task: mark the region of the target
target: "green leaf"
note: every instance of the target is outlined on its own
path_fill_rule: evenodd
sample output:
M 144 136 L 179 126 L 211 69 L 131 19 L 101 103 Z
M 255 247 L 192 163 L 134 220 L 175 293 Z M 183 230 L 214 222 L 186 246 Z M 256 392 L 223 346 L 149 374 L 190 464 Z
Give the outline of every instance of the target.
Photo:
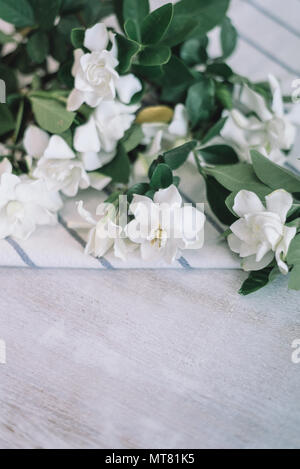
M 237 217 L 233 215 L 231 211 L 229 211 L 225 203 L 225 201 L 229 195 L 229 191 L 225 189 L 222 185 L 218 183 L 215 178 L 209 176 L 204 180 L 206 181 L 207 197 L 208 202 L 213 212 L 222 223 L 227 226 L 231 226 L 237 219 Z
M 151 188 L 154 190 L 164 189 L 169 187 L 173 182 L 173 175 L 171 170 L 169 166 L 165 164 L 159 164 L 154 171 L 154 172 L 151 179 Z
M 75 113 L 68 112 L 64 106 L 55 100 L 31 96 L 31 101 L 34 115 L 37 122 L 41 128 L 53 134 L 59 134 L 64 132 L 69 129 L 73 122 L 75 117 Z
M 145 18 L 144 19 L 141 26 L 141 31 L 142 43 L 147 45 L 150 44 L 157 44 L 162 40 L 166 33 L 170 25 L 173 15 L 174 8 L 173 4 L 169 3 L 154 11 Z
M 148 192 L 150 187 L 148 183 L 138 183 L 129 189 L 127 193 L 128 202 L 131 203 L 134 196 L 135 195 L 144 195 Z
M 208 131 L 208 132 L 202 141 L 202 145 L 206 145 L 209 141 L 218 136 L 219 136 L 228 118 L 226 117 L 221 119 Z
M 289 282 L 288 286 L 290 290 L 300 291 L 300 264 L 298 265 L 296 265 L 292 270 L 290 274 Z
M 134 124 L 125 134 L 125 135 L 122 140 L 123 145 L 127 153 L 128 153 L 135 149 L 142 141 L 144 137 L 144 132 L 143 134 L 142 126 L 137 124 Z
M 220 102 L 223 108 L 230 110 L 234 109 L 233 108 L 233 100 L 232 93 L 228 86 L 225 84 L 217 83 L 216 92 L 216 97 Z
M 269 186 L 275 190 L 279 189 L 283 189 L 291 193 L 295 193 L 300 191 L 300 177 L 299 177 L 286 169 L 274 163 L 264 156 L 256 151 L 251 151 L 251 156 L 254 170 L 257 176 L 261 181 Z
M 206 163 L 213 165 L 225 165 L 229 164 L 230 165 L 238 163 L 239 161 L 238 155 L 236 153 L 232 148 L 226 145 L 215 145 L 208 147 L 204 148 L 199 151 L 202 157 Z
M 173 15 L 173 18 L 167 32 L 162 42 L 166 45 L 170 47 L 174 47 L 184 42 L 191 31 L 195 30 L 198 24 L 197 19 L 190 14 L 180 15 Z M 200 35 L 197 37 L 201 37 L 201 33 Z
M 223 22 L 221 28 L 221 42 L 223 54 L 222 59 L 227 59 L 234 51 L 236 47 L 238 38 L 238 34 L 236 29 L 233 25 L 231 21 L 228 17 L 226 17 Z
M 131 19 L 135 21 L 140 25 L 143 21 L 145 17 L 149 15 L 150 9 L 149 4 L 149 0 L 124 0 L 123 12 L 125 21 L 129 19 Z
M 15 72 L 16 71 L 4 64 L 0 64 L 0 79 L 1 79 L 5 82 L 6 88 L 6 93 L 7 95 L 15 92 L 18 90 L 18 86 L 17 79 L 15 73 Z
M 124 29 L 126 34 L 128 38 L 136 42 L 140 42 L 141 40 L 140 32 L 139 27 L 136 21 L 131 19 L 129 19 L 125 22 Z
M 168 32 L 164 39 L 164 43 L 170 46 L 174 46 L 184 41 L 188 38 L 198 37 L 198 38 L 203 36 L 209 31 L 222 22 L 229 6 L 230 0 L 182 0 L 174 5 L 174 15 Z
M 176 170 L 182 166 L 186 161 L 189 156 L 189 155 L 196 147 L 198 142 L 196 141 L 191 141 L 181 146 L 171 150 L 167 152 L 163 155 L 165 163 L 173 170 Z
M 86 0 L 62 0 L 61 11 L 61 12 L 65 14 L 77 12 L 81 10 L 85 6 L 86 2 Z
M 215 105 L 215 85 L 213 80 L 209 78 L 204 78 L 199 82 L 190 87 L 187 98 L 186 103 L 187 110 L 193 127 L 195 127 L 198 123 L 209 119 L 214 109 Z
M 31 6 L 27 0 L 0 0 L 0 18 L 14 25 L 18 28 L 22 28 L 28 26 L 33 26 L 35 23 L 34 13 Z
M 290 245 L 287 257 L 287 262 L 289 266 L 294 266 L 299 265 L 300 267 L 300 234 L 293 239 L 293 240 Z
M 15 129 L 15 121 L 13 116 L 9 108 L 6 104 L 1 104 L 0 107 L 0 136 L 2 136 Z
M 228 80 L 233 76 L 233 70 L 226 64 L 222 62 L 214 62 L 216 63 L 209 64 L 206 69 L 206 72 L 211 75 L 223 78 L 227 81 Z
M 124 0 L 123 11 L 124 20 L 126 25 L 125 30 L 130 38 L 139 42 L 141 41 L 141 29 L 140 27 L 144 19 L 149 15 L 150 9 L 148 0 Z
M 251 165 L 243 163 L 238 163 L 240 164 L 225 166 L 218 166 L 214 168 L 203 168 L 206 174 L 213 176 L 216 180 L 228 190 L 232 192 L 238 192 L 241 190 L 246 190 L 255 192 L 259 197 L 264 197 L 272 192 L 272 189 L 268 187 L 259 181 L 255 174 Z
M 71 33 L 71 42 L 75 49 L 80 49 L 84 46 L 85 34 L 85 29 L 83 28 L 74 28 Z
M 189 66 L 192 66 L 206 63 L 208 59 L 207 49 L 209 41 L 206 35 L 202 38 L 193 38 L 185 42 L 182 46 L 180 52 L 181 59 L 185 61 Z
M 138 53 L 141 49 L 141 46 L 135 42 L 128 39 L 118 34 L 117 33 L 116 37 L 118 45 L 118 49 L 119 53 L 118 55 L 119 61 L 119 65 L 118 69 L 120 74 L 126 74 L 130 69 L 131 65 L 134 58 Z
M 118 151 L 116 157 L 112 161 L 112 162 L 105 166 L 98 171 L 107 176 L 112 178 L 113 182 L 118 183 L 127 184 L 129 180 L 130 172 L 130 162 L 126 151 L 123 145 L 120 143 L 118 147 Z
M 148 46 L 143 49 L 143 50 L 139 56 L 139 63 L 140 65 L 149 66 L 158 66 L 163 65 L 168 63 L 171 57 L 171 50 L 169 47 L 165 46 L 160 46 L 159 48 L 154 46 Z
M 42 64 L 47 57 L 49 50 L 49 44 L 48 35 L 41 31 L 37 31 L 31 35 L 27 43 L 27 50 L 28 54 L 32 61 L 38 64 Z
M 270 277 L 273 271 L 273 262 L 272 265 L 260 271 L 252 272 L 250 274 L 248 278 L 244 283 L 241 288 L 239 292 L 241 295 L 246 296 L 260 290 L 261 289 L 268 285 L 270 281 Z
M 49 31 L 53 26 L 56 18 L 59 14 L 59 12 L 61 5 L 61 0 L 29 0 L 30 3 L 34 12 L 34 17 L 35 15 L 36 22 L 43 31 Z
M 185 85 L 187 86 L 194 81 L 194 77 L 184 62 L 173 55 L 170 60 L 167 64 L 163 66 L 163 72 L 164 74 L 163 79 L 163 83 L 165 86 L 169 86 L 173 87 Z

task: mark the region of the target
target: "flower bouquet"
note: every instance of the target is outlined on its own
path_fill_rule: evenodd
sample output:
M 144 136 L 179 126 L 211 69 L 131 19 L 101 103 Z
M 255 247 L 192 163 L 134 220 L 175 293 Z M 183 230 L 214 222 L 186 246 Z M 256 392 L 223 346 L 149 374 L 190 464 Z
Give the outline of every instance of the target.
M 231 68 L 226 62 L 236 48 L 239 35 L 227 14 L 231 0 L 181 0 L 174 5 L 170 3 L 151 11 L 148 0 L 0 0 L 1 87 L 0 124 L 1 149 L 0 158 L 0 238 L 12 237 L 26 239 L 41 225 L 53 225 L 67 198 L 73 198 L 74 204 L 89 231 L 86 253 L 100 258 L 112 249 L 115 255 L 125 261 L 132 251 L 139 250 L 144 260 L 162 258 L 171 264 L 184 249 L 202 249 L 204 242 L 205 215 L 201 206 L 184 205 L 180 189 L 180 167 L 190 165 L 199 175 L 199 198 L 204 183 L 210 209 L 224 228 L 223 242 L 227 239 L 229 248 L 241 257 L 243 269 L 250 273 L 240 292 L 245 295 L 260 289 L 281 274 L 290 275 L 289 287 L 300 290 L 300 177 L 286 165 L 300 119 L 297 106 L 292 106 L 292 99 L 283 97 L 278 79 L 270 75 L 265 83 L 254 83 Z M 82 200 L 84 191 L 90 188 L 106 195 L 105 202 L 99 203 L 96 213 L 90 213 Z M 216 58 L 209 55 L 209 32 L 218 26 L 222 54 Z

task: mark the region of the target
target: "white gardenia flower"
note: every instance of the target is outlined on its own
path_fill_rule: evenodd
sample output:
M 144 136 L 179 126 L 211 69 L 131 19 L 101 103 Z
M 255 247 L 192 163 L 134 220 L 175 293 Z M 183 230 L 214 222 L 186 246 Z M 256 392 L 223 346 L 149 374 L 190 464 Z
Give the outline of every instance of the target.
M 168 263 L 172 263 L 176 259 L 179 254 L 180 250 L 191 249 L 199 249 L 203 247 L 204 241 L 204 231 L 205 217 L 203 213 L 191 206 L 183 206 L 183 202 L 178 190 L 173 184 L 168 188 L 157 192 L 154 197 L 154 201 L 147 197 L 138 195 L 135 196 L 130 206 L 130 212 L 136 217 L 126 226 L 126 232 L 130 240 L 134 243 L 140 244 L 141 249 L 141 253 L 143 260 L 165 259 Z
M 76 158 L 75 154 L 62 137 L 55 135 L 50 138 L 49 143 L 42 157 L 38 162 L 37 166 L 33 174 L 34 177 L 41 179 L 46 183 L 48 190 L 55 191 L 61 191 L 67 196 L 72 197 L 76 195 L 79 189 L 87 189 L 90 184 L 90 180 L 84 168 L 82 161 Z
M 48 191 L 44 183 L 40 180 L 34 180 L 25 175 L 21 177 L 16 176 L 12 174 L 12 167 L 8 160 L 4 159 L 0 165 L 0 240 L 8 236 L 12 236 L 21 239 L 28 239 L 38 225 L 54 225 L 57 221 L 57 217 L 56 212 L 62 208 L 62 202 L 57 192 L 53 191 Z
M 233 210 L 241 218 L 231 226 L 232 233 L 228 238 L 229 245 L 232 251 L 239 254 L 243 260 L 242 265 L 245 271 L 255 271 L 263 269 L 269 265 L 275 258 L 279 268 L 283 274 L 287 274 L 289 270 L 285 260 L 288 253 L 289 247 L 297 232 L 296 228 L 286 226 L 287 215 L 293 204 L 293 198 L 290 194 L 283 190 L 278 190 L 274 192 L 266 197 L 266 208 L 255 193 L 243 190 L 236 196 Z
M 134 75 L 130 74 L 123 77 L 120 77 L 116 70 L 119 63 L 117 58 L 118 54 L 118 50 L 114 34 L 108 31 L 106 27 L 103 23 L 99 23 L 86 31 L 84 46 L 92 52 L 85 54 L 81 49 L 77 49 L 74 53 L 74 65 L 72 71 L 75 81 L 75 88 L 70 95 L 68 101 L 68 111 L 75 111 L 79 109 L 83 103 L 87 103 L 91 107 L 97 107 L 104 100 L 115 100 L 117 92 L 120 100 L 126 104 L 130 103 L 133 96 L 142 90 L 142 84 Z M 110 42 L 112 47 L 109 51 L 108 48 Z
M 270 74 L 269 81 L 273 96 L 272 110 L 268 108 L 265 99 L 246 85 L 243 87 L 241 95 L 239 99 L 241 104 L 244 105 L 248 112 L 253 112 L 256 116 L 247 117 L 239 111 L 235 109 L 228 114 L 228 119 L 224 127 L 221 132 L 221 136 L 234 148 L 242 161 L 251 162 L 250 151 L 255 149 L 261 152 L 270 159 L 276 163 L 280 164 L 284 162 L 285 158 L 283 151 L 290 150 L 295 141 L 296 135 L 296 129 L 292 123 L 289 114 L 285 114 L 284 105 L 280 86 L 276 78 Z
M 87 222 L 91 229 L 89 233 L 88 240 L 85 251 L 86 255 L 91 255 L 95 257 L 100 258 L 113 248 L 115 256 L 125 261 L 128 254 L 132 249 L 126 237 L 122 236 L 123 230 L 121 226 L 117 225 L 117 215 L 116 208 L 111 204 L 103 203 L 98 206 L 96 210 L 97 219 L 95 219 L 91 213 L 84 209 L 83 203 L 81 200 L 78 204 L 78 211 L 81 217 Z
M 128 106 L 116 101 L 103 101 L 98 107 L 87 123 L 77 128 L 74 137 L 74 149 L 80 153 L 84 166 L 87 171 L 94 171 L 102 167 L 112 161 L 116 155 L 118 143 L 124 136 L 125 132 L 131 127 L 136 117 L 134 113 L 138 110 L 139 106 Z
M 182 144 L 189 137 L 189 122 L 187 110 L 183 104 L 178 104 L 175 108 L 172 122 L 169 124 L 161 122 L 146 123 L 141 126 L 145 137 L 142 143 L 148 147 L 145 155 L 152 156 L 156 156 L 163 151 L 166 151 Z

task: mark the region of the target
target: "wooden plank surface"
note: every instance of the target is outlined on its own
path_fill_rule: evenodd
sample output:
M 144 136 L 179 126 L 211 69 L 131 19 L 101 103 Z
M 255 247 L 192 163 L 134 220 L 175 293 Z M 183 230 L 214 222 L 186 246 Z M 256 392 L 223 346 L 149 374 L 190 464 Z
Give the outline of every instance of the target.
M 299 382 L 300 366 L 291 363 L 292 342 L 300 336 L 299 296 L 295 293 L 289 294 L 279 281 L 267 291 L 246 299 L 239 297 L 234 290 L 245 274 L 238 272 L 197 272 L 183 273 L 176 271 L 131 272 L 126 276 L 122 272 L 36 271 L 20 270 L 0 270 L 1 300 L 1 336 L 7 343 L 7 365 L 0 366 L 0 445 L 4 448 L 207 448 L 300 447 L 299 434 L 300 415 L 299 402 Z
M 110 271 L 0 269 L 0 340 L 6 341 L 7 365 L 0 365 L 0 448 L 300 448 L 300 366 L 292 363 L 292 343 L 300 337 L 300 319 L 299 294 L 287 292 L 287 281 L 280 279 L 271 287 L 248 298 L 241 298 L 236 292 L 246 274 L 238 271 Z M 263 4 L 257 1 L 234 0 L 231 15 L 245 36 L 231 63 L 243 73 L 250 73 L 260 78 L 271 72 L 278 74 L 288 89 L 294 76 L 290 69 L 298 70 L 300 64 L 294 53 L 298 50 L 299 37 L 254 7 L 251 3 Z M 300 1 L 265 0 L 263 8 L 297 30 L 300 10 Z M 212 36 L 212 49 L 217 38 L 215 32 Z

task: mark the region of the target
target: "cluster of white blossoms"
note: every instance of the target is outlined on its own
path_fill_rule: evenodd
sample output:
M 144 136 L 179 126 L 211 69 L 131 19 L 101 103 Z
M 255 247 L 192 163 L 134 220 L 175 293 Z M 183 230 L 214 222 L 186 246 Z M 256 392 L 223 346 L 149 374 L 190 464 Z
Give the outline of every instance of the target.
M 232 233 L 228 238 L 229 245 L 232 251 L 239 254 L 243 260 L 242 265 L 245 271 L 258 271 L 270 265 L 275 258 L 280 271 L 284 274 L 288 274 L 289 269 L 285 261 L 291 243 L 297 233 L 296 227 L 290 227 L 286 225 L 287 216 L 293 204 L 293 198 L 290 194 L 283 190 L 278 190 L 266 197 L 266 208 L 255 193 L 247 191 L 242 191 L 236 196 L 233 210 L 241 218 L 231 226 Z
M 255 150 L 259 151 L 275 163 L 282 164 L 285 159 L 284 151 L 290 150 L 295 142 L 296 134 L 296 129 L 294 124 L 299 124 L 297 117 L 294 112 L 289 113 L 285 113 L 284 104 L 280 84 L 274 76 L 270 74 L 269 81 L 273 96 L 272 108 L 269 109 L 263 96 L 255 92 L 247 85 L 243 86 L 240 96 L 237 97 L 240 105 L 244 107 L 245 112 L 235 109 L 224 114 L 228 119 L 221 133 L 222 138 L 235 149 L 241 161 L 251 162 L 250 151 Z
M 8 160 L 4 159 L 0 164 L 0 239 L 12 236 L 22 239 L 27 239 L 35 230 L 37 226 L 44 225 L 51 225 L 57 222 L 56 212 L 62 208 L 62 201 L 59 195 L 56 191 L 48 191 L 42 180 L 32 180 L 28 175 L 17 176 L 12 173 L 12 166 Z
M 18 178 L 12 174 L 12 167 L 5 159 L 0 169 L 5 175 L 0 181 L 1 207 L 7 216 L 1 218 L 0 238 L 12 235 L 21 238 L 27 238 L 38 224 L 51 224 L 57 219 L 55 214 L 62 206 L 59 192 L 68 197 L 75 197 L 79 191 L 91 187 L 102 191 L 112 180 L 97 170 L 113 160 L 117 153 L 118 142 L 124 137 L 125 133 L 132 125 L 136 118 L 135 114 L 141 105 L 130 105 L 133 96 L 142 91 L 142 83 L 132 74 L 120 77 L 116 71 L 118 50 L 113 33 L 109 32 L 104 24 L 100 23 L 85 32 L 84 46 L 92 52 L 85 55 L 82 50 L 76 50 L 73 71 L 75 79 L 75 89 L 71 94 L 68 101 L 68 110 L 77 110 L 84 102 L 95 109 L 88 122 L 75 130 L 73 142 L 67 141 L 59 135 L 51 135 L 34 125 L 30 125 L 25 132 L 23 144 L 26 154 L 26 161 L 31 170 L 30 175 Z M 30 193 L 30 208 L 21 209 L 26 186 L 26 193 Z M 4 148 L 0 155 L 5 156 Z M 43 216 L 39 213 L 45 208 Z M 51 206 L 49 199 L 55 202 Z
M 191 206 L 183 206 L 183 202 L 178 189 L 172 184 L 169 188 L 160 190 L 155 195 L 153 201 L 146 196 L 135 195 L 129 208 L 129 212 L 133 217 L 132 221 L 119 224 L 118 220 L 122 219 L 113 205 L 102 204 L 97 208 L 96 215 L 101 218 L 97 221 L 83 206 L 83 202 L 78 203 L 78 212 L 91 227 L 85 252 L 99 258 L 103 256 L 112 248 L 116 257 L 126 260 L 128 254 L 136 249 L 140 249 L 142 259 L 146 261 L 162 259 L 169 263 L 173 262 L 179 255 L 182 250 L 191 249 L 202 249 L 204 242 L 204 235 L 205 215 L 199 210 Z M 127 221 L 127 209 L 125 219 Z

